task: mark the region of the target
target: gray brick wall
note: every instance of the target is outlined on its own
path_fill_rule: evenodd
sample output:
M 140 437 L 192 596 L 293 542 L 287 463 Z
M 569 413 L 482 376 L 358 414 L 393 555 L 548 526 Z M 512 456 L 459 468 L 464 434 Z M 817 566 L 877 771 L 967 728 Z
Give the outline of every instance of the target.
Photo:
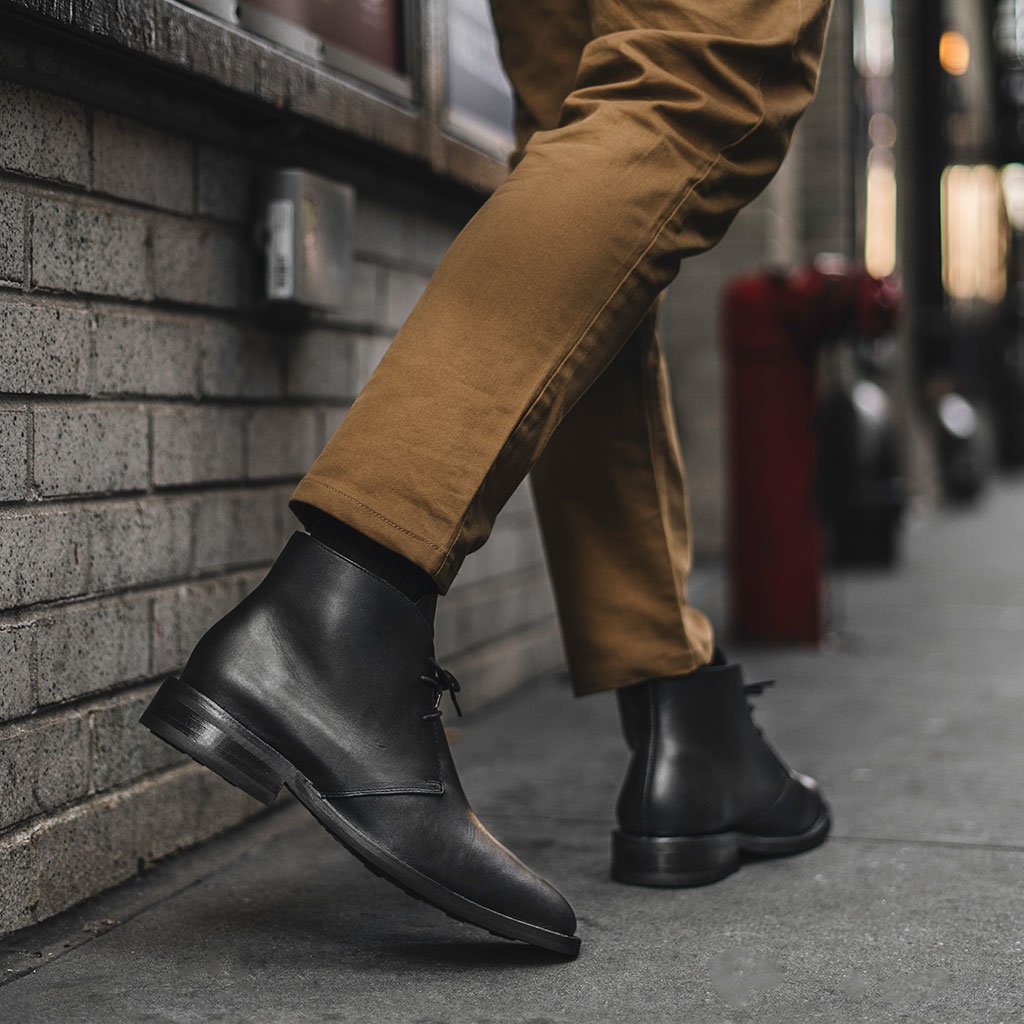
M 398 200 L 387 190 L 359 190 L 355 274 L 343 310 L 297 326 L 278 325 L 251 305 L 258 264 L 251 242 L 252 196 L 262 161 L 190 130 L 95 104 L 75 86 L 84 67 L 36 45 L 28 50 L 5 38 L 0 69 L 0 934 L 42 919 L 134 874 L 152 861 L 232 826 L 259 810 L 255 802 L 150 737 L 136 720 L 163 675 L 180 667 L 201 633 L 253 587 L 296 524 L 284 505 L 293 484 L 340 422 L 465 217 L 441 216 L 427 184 Z M 560 642 L 532 508 L 523 488 L 500 517 L 492 542 L 471 557 L 439 616 L 439 651 L 464 680 L 469 708 L 561 663 Z M 170 109 L 173 101 L 152 92 L 153 110 Z M 27 82 L 2 79 L 32 64 Z

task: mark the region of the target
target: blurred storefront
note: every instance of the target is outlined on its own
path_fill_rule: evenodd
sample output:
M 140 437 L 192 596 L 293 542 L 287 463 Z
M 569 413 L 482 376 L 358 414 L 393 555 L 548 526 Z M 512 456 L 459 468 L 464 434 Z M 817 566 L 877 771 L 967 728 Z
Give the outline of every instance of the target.
M 900 136 L 896 148 L 903 234 L 900 246 L 902 270 L 910 299 L 909 338 L 916 398 L 934 424 L 938 462 L 947 494 L 971 496 L 994 469 L 1024 462 L 1024 354 L 1021 325 L 1024 306 L 1021 259 L 1021 230 L 1024 225 L 1024 5 L 1012 0 L 947 0 L 935 4 L 907 4 L 897 10 L 895 43 L 896 80 L 903 95 L 898 101 Z

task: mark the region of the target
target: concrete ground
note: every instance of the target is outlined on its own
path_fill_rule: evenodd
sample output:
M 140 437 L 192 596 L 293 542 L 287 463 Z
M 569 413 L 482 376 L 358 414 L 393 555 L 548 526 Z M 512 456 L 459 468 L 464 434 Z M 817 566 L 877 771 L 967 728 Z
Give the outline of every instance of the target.
M 1008 1024 L 1024 1018 L 1024 485 L 1003 486 L 976 513 L 939 513 L 909 531 L 907 559 L 897 573 L 842 576 L 833 583 L 834 638 L 826 651 L 744 650 L 750 678 L 773 677 L 780 683 L 757 700 L 759 723 L 795 766 L 818 776 L 834 808 L 836 833 L 823 848 L 789 860 L 751 864 L 720 884 L 698 890 L 658 891 L 616 885 L 608 878 L 608 832 L 624 755 L 611 699 L 572 700 L 563 681 L 536 684 L 459 724 L 454 747 L 467 789 L 480 815 L 504 841 L 557 884 L 578 910 L 583 947 L 580 960 L 568 963 L 454 922 L 370 875 L 293 806 L 207 849 L 160 866 L 148 877 L 0 946 L 0 1020 L 16 1022 L 371 1021 L 428 1022 L 676 1021 L 681 1022 L 914 1022 Z M 711 607 L 721 595 L 704 585 Z

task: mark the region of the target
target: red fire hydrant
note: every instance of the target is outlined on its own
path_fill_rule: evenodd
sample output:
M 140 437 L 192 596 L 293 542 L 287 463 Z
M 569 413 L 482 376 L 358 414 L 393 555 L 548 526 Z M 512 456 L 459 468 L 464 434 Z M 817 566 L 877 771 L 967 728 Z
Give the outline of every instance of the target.
M 889 327 L 890 284 L 873 279 L 862 269 L 835 260 L 790 274 L 761 273 L 735 279 L 724 292 L 723 321 L 727 396 L 729 605 L 732 635 L 742 641 L 819 643 L 826 623 L 822 533 L 816 489 L 817 448 L 815 427 L 817 403 L 818 354 L 823 344 L 855 331 L 874 336 Z
M 821 532 L 815 504 L 814 479 L 815 452 L 814 419 L 816 361 L 815 348 L 805 344 L 789 329 L 786 314 L 790 304 L 789 280 L 781 275 L 759 274 L 737 278 L 725 290 L 723 312 L 727 399 L 729 608 L 731 634 L 742 641 L 818 643 L 823 633 L 824 609 Z

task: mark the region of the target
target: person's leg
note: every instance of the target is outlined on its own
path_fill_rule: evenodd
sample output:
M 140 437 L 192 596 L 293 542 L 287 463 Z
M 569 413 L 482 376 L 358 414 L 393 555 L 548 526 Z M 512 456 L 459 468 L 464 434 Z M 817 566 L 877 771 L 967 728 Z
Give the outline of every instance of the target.
M 543 534 L 575 693 L 590 693 L 689 670 L 712 659 L 712 632 L 707 618 L 686 603 L 686 580 L 691 554 L 689 519 L 683 468 L 656 328 L 658 299 L 608 367 L 560 423 L 531 472 L 531 484 Z M 534 0 L 515 4 L 493 3 L 503 63 L 515 96 L 516 148 L 510 162 L 515 167 L 534 132 L 555 129 L 585 46 L 593 39 L 587 0 Z
M 686 601 L 686 588 L 692 550 L 685 481 L 663 357 L 656 337 L 657 307 L 651 309 L 611 365 L 564 419 L 532 470 L 531 479 L 552 577 L 574 691 L 582 695 L 689 672 L 712 659 L 714 634 L 707 618 Z
M 614 689 L 631 758 L 616 808 L 618 827 L 613 837 L 612 873 L 619 881 L 652 886 L 699 885 L 717 881 L 738 868 L 743 855 L 789 855 L 814 847 L 827 838 L 830 815 L 815 782 L 788 769 L 752 722 L 741 669 L 713 647 L 710 623 L 684 600 L 691 545 L 683 474 L 653 309 L 607 370 L 562 422 L 531 472 L 555 586 L 574 688 L 578 695 Z
M 573 956 L 579 947 L 574 916 L 566 901 L 492 838 L 467 807 L 439 720 L 440 696 L 458 685 L 433 659 L 432 598 L 403 567 L 362 544 L 361 537 L 421 567 L 444 592 L 466 554 L 484 542 L 497 512 L 569 412 L 613 360 L 686 256 L 716 242 L 738 209 L 761 189 L 778 167 L 796 120 L 813 95 L 828 0 L 660 0 L 592 0 L 591 31 L 557 128 L 533 135 L 517 168 L 460 235 L 347 419 L 293 495 L 293 505 L 316 531 L 321 512 L 350 528 L 348 541 L 295 535 L 259 588 L 202 637 L 181 677 L 165 681 L 143 718 L 151 730 L 267 803 L 285 783 L 330 832 L 380 874 L 450 913 L 496 932 Z M 363 555 L 344 558 L 354 532 Z
M 560 423 L 532 470 L 531 478 L 553 579 L 574 689 L 578 695 L 611 689 L 616 692 L 623 728 L 632 756 L 616 809 L 619 827 L 613 837 L 612 873 L 619 881 L 658 886 L 696 885 L 716 881 L 736 869 L 743 853 L 793 854 L 819 844 L 829 832 L 829 812 L 813 780 L 789 771 L 751 721 L 741 670 L 714 648 L 708 619 L 687 604 L 685 590 L 692 551 L 685 483 L 666 372 L 656 333 L 656 302 L 609 366 Z M 545 75 L 526 42 L 513 35 L 516 45 L 503 47 L 505 66 L 517 94 L 517 155 L 534 132 L 554 128 L 559 110 L 559 90 L 568 87 L 566 74 Z M 573 63 L 572 45 L 585 46 L 585 4 L 579 0 L 575 33 L 561 32 L 563 65 Z
M 456 239 L 415 308 L 340 428 L 293 494 L 293 506 L 302 516 L 317 508 L 424 568 L 444 593 L 466 554 L 484 543 L 497 512 L 543 450 L 566 414 L 603 373 L 675 274 L 683 257 L 704 250 L 719 240 L 738 210 L 760 192 L 780 164 L 796 121 L 814 94 L 829 0 L 591 0 L 591 33 L 556 128 L 533 134 L 518 165 Z M 506 12 L 513 18 L 521 0 L 504 0 L 494 5 L 499 25 Z

